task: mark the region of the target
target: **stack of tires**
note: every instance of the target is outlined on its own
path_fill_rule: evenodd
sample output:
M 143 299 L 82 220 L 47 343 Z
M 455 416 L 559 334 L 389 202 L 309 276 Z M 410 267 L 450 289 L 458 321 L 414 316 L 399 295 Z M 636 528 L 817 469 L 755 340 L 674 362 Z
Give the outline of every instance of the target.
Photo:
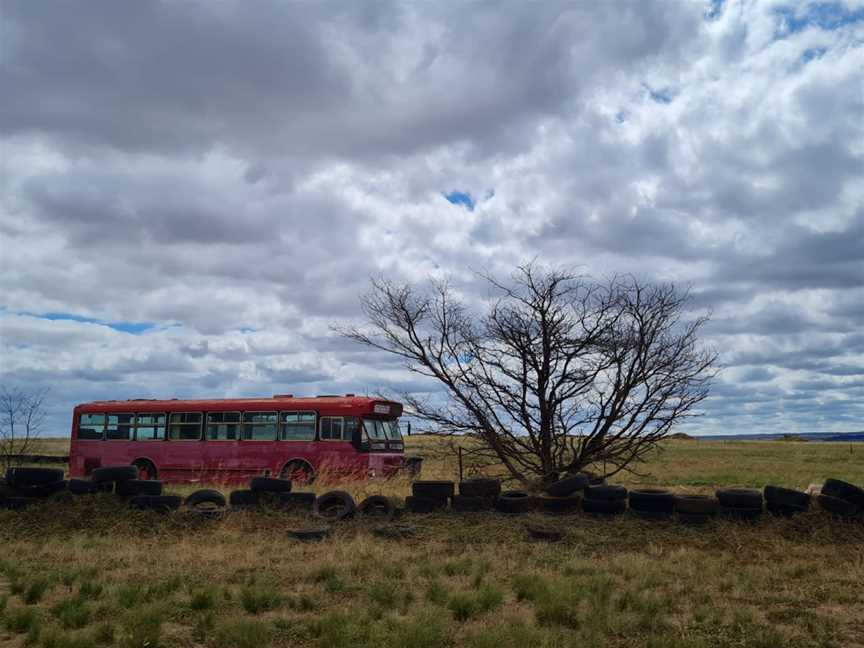
M 429 513 L 447 508 L 455 492 L 455 485 L 453 481 L 430 480 L 412 482 L 412 495 L 407 497 L 405 503 L 408 510 L 415 513 Z
M 262 506 L 287 510 L 312 510 L 316 499 L 314 493 L 292 493 L 292 481 L 285 479 L 261 476 L 250 479 L 249 488 L 244 490 L 236 490 L 230 493 L 229 498 L 231 506 L 235 508 L 246 509 L 256 508 Z
M 773 485 L 767 485 L 763 491 L 766 509 L 774 516 L 790 517 L 796 514 L 806 512 L 810 506 L 810 497 L 807 493 L 791 489 Z
M 178 509 L 182 503 L 182 497 L 162 494 L 162 481 L 138 479 L 139 469 L 135 466 L 125 465 L 123 466 L 107 466 L 94 469 L 90 476 L 93 491 L 113 492 L 118 496 L 127 500 L 130 507 L 140 510 L 154 511 L 164 513 L 170 512 Z
M 598 485 L 590 485 L 585 489 L 582 504 L 583 511 L 594 516 L 605 517 L 623 514 L 627 510 L 628 492 L 625 487 L 618 485 L 596 484 Z
M 52 496 L 58 493 L 66 491 L 68 482 L 64 480 L 64 472 L 58 469 L 21 467 L 23 468 L 10 468 L 6 473 L 5 481 L 0 492 L 0 509 L 15 510 L 22 510 L 35 502 Z
M 763 496 L 762 491 L 756 489 L 740 488 L 730 488 L 726 489 L 717 489 L 716 494 L 719 505 L 719 514 L 727 518 L 740 521 L 755 521 L 761 518 L 763 511 Z
M 821 508 L 829 512 L 835 517 L 846 520 L 864 519 L 864 489 L 847 482 L 835 479 L 826 479 L 818 499 Z
M 678 521 L 686 524 L 703 524 L 716 516 L 719 510 L 719 502 L 715 497 L 704 495 L 681 494 L 674 496 L 674 503 L 676 515 Z
M 569 475 L 548 485 L 543 493 L 537 499 L 538 508 L 546 514 L 561 514 L 574 512 L 578 510 L 582 499 L 581 493 L 589 486 L 589 475 L 578 473 L 573 475 Z
M 671 518 L 675 510 L 675 499 L 673 494 L 667 490 L 657 489 L 635 489 L 629 491 L 629 507 L 631 512 L 642 519 L 651 520 L 667 520 Z
M 459 495 L 452 495 L 451 502 L 452 509 L 459 512 L 480 511 L 488 511 L 494 508 L 495 502 L 501 493 L 501 486 L 498 480 L 490 478 L 473 478 L 459 482 Z

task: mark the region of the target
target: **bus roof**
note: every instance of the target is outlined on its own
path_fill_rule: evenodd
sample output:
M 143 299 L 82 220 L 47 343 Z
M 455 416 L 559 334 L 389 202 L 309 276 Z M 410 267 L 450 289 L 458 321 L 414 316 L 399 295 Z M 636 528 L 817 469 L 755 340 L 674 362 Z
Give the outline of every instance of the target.
M 135 399 L 94 401 L 77 405 L 74 411 L 81 412 L 106 412 L 110 410 L 117 412 L 197 411 L 268 410 L 301 410 L 305 409 L 352 410 L 359 414 L 382 414 L 399 417 L 402 413 L 402 405 L 396 402 L 378 398 L 359 396 L 349 394 L 344 396 L 326 395 L 311 397 L 295 397 L 291 395 L 275 395 L 271 397 L 234 398 L 224 399 Z M 380 406 L 389 406 L 389 411 L 384 412 Z

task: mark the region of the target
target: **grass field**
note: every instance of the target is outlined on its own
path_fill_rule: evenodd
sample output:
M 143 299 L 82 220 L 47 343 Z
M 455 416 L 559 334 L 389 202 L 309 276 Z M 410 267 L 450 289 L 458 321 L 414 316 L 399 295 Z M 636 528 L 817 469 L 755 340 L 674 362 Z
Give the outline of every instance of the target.
M 639 646 L 658 648 L 811 646 L 864 647 L 864 525 L 836 521 L 816 512 L 789 519 L 766 519 L 756 525 L 718 521 L 699 528 L 631 519 L 599 520 L 582 515 L 526 518 L 567 530 L 567 537 L 559 544 L 528 540 L 525 520 L 490 514 L 439 514 L 409 517 L 417 536 L 403 540 L 380 540 L 362 520 L 340 524 L 327 541 L 307 544 L 288 539 L 286 530 L 311 525 L 307 517 L 274 512 L 233 512 L 220 520 L 200 520 L 181 513 L 165 516 L 129 512 L 110 498 L 56 502 L 22 513 L 0 512 L 0 645 L 50 648 L 192 646 L 220 648 L 278 646 L 472 647 Z M 644 467 L 649 476 L 620 478 L 627 485 L 659 484 L 679 491 L 710 492 L 715 486 L 781 484 L 801 488 L 830 476 L 864 484 L 864 445 L 774 442 L 679 442 L 670 442 Z M 407 483 L 374 483 L 349 487 L 357 495 L 374 492 L 405 495 Z M 424 465 L 424 476 L 455 478 L 455 461 L 439 459 Z M 412 439 L 412 445 L 430 450 L 430 440 Z M 59 442 L 45 442 L 47 447 L 63 453 Z M 168 489 L 187 493 L 191 486 Z

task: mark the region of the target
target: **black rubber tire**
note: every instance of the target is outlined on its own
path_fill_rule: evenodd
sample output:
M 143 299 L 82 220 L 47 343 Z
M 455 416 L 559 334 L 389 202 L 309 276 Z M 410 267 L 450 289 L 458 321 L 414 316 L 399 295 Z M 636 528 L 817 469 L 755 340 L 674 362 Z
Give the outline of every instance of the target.
M 777 517 L 791 517 L 797 514 L 806 512 L 809 508 L 767 502 L 765 507 L 768 512 Z
M 802 510 L 807 510 L 810 505 L 810 497 L 807 493 L 800 491 L 772 485 L 766 485 L 763 492 L 766 504 L 771 505 L 779 505 L 785 507 L 793 507 Z
M 44 499 L 61 492 L 65 492 L 68 487 L 68 482 L 64 480 L 43 484 L 27 486 L 20 486 L 12 488 L 9 495 L 13 497 L 22 497 L 29 498 Z
M 406 509 L 413 513 L 431 513 L 438 510 L 446 509 L 448 505 L 448 498 L 432 498 L 412 496 L 407 496 L 405 499 Z
M 315 494 L 310 492 L 292 492 L 288 493 L 280 493 L 276 494 L 281 506 L 287 510 L 303 510 L 312 511 L 316 500 Z
M 462 494 L 451 497 L 451 506 L 452 510 L 460 512 L 474 512 L 491 510 L 494 505 L 494 498 L 487 496 L 472 496 Z
M 309 529 L 303 529 L 289 530 L 288 535 L 296 540 L 305 541 L 318 541 L 322 540 L 329 535 L 330 531 L 328 528 L 311 528 Z
M 864 509 L 864 489 L 858 487 L 850 483 L 835 479 L 827 479 L 824 484 L 821 490 L 821 494 L 835 498 L 844 500 L 851 502 L 859 507 L 859 509 Z
M 721 508 L 742 509 L 761 509 L 763 505 L 763 496 L 762 492 L 756 489 L 742 488 L 730 488 L 726 489 L 718 489 L 715 494 L 720 504 Z
M 125 497 L 131 497 L 141 495 L 158 496 L 162 495 L 162 482 L 153 480 L 142 480 L 134 479 L 132 480 L 121 481 L 116 483 L 115 492 L 118 496 Z
M 201 489 L 190 494 L 185 501 L 185 505 L 189 508 L 205 507 L 204 506 L 223 508 L 227 506 L 227 501 L 225 497 L 221 492 L 211 489 Z
M 568 476 L 549 485 L 544 491 L 553 497 L 564 497 L 585 489 L 589 484 L 589 479 L 587 475 L 580 473 L 574 475 Z
M 162 513 L 168 513 L 176 510 L 182 505 L 182 499 L 180 496 L 166 495 L 138 495 L 130 498 L 129 502 L 130 506 L 139 510 L 147 510 Z
M 245 489 L 232 491 L 229 495 L 229 503 L 232 508 L 247 509 L 254 508 L 259 505 L 259 497 L 260 493 Z
M 395 515 L 395 507 L 392 501 L 387 497 L 378 495 L 374 495 L 366 498 L 358 505 L 357 510 L 362 516 L 370 518 L 382 519 L 386 521 L 392 520 Z
M 412 483 L 412 495 L 416 497 L 428 498 L 433 499 L 448 498 L 453 496 L 455 492 L 455 487 L 454 482 L 450 481 L 437 480 L 433 481 L 429 480 L 423 481 L 416 481 Z
M 18 467 L 16 468 L 9 468 L 6 473 L 6 482 L 8 486 L 14 489 L 25 487 L 46 485 L 64 480 L 64 471 L 59 469 L 31 467 Z
M 529 536 L 534 539 L 556 542 L 564 539 L 567 535 L 565 530 L 546 527 L 532 524 L 527 524 L 525 528 Z
M 716 515 L 719 509 L 719 502 L 715 497 L 703 495 L 674 495 L 675 510 L 680 514 L 689 515 Z
M 763 509 L 761 505 L 758 507 L 747 507 L 741 506 L 739 507 L 725 506 L 721 504 L 719 511 L 719 515 L 725 518 L 740 521 L 755 521 L 760 519 L 763 514 Z
M 0 498 L 0 510 L 20 511 L 25 509 L 39 501 L 35 498 L 24 497 L 8 496 Z
M 495 504 L 495 508 L 500 512 L 508 514 L 522 514 L 532 511 L 536 506 L 536 500 L 529 493 L 522 491 L 504 491 L 497 498 Z
M 582 510 L 586 513 L 597 516 L 608 516 L 621 515 L 626 511 L 627 505 L 627 500 L 623 498 L 613 499 L 593 499 L 586 496 L 582 501 Z
M 80 495 L 91 494 L 99 492 L 97 488 L 99 486 L 88 480 L 74 479 L 70 479 L 67 487 L 69 492 L 75 495 Z
M 822 509 L 837 517 L 848 519 L 856 517 L 862 510 L 858 505 L 851 501 L 828 495 L 820 494 L 818 498 L 819 504 Z
M 313 508 L 313 513 L 316 517 L 330 521 L 340 521 L 350 517 L 356 512 L 356 505 L 351 495 L 343 491 L 330 491 L 316 498 Z
M 711 520 L 714 516 L 713 514 L 695 513 L 677 512 L 676 517 L 678 521 L 684 524 L 688 524 L 697 525 L 704 524 Z
M 537 508 L 543 512 L 549 514 L 563 514 L 575 512 L 579 510 L 582 497 L 577 495 L 555 496 L 548 494 L 542 494 L 536 498 Z
M 139 472 L 137 467 L 130 465 L 122 466 L 107 466 L 94 469 L 90 476 L 91 481 L 95 483 L 119 482 L 137 479 Z
M 463 496 L 470 497 L 495 498 L 501 493 L 501 485 L 499 480 L 488 478 L 471 478 L 473 479 L 464 480 L 459 483 L 459 494 Z
M 589 485 L 585 490 L 584 498 L 594 500 L 608 500 L 610 501 L 626 499 L 628 495 L 628 491 L 625 487 L 618 485 L 612 485 L 602 484 L 600 485 Z
M 659 513 L 669 516 L 675 511 L 675 499 L 673 494 L 667 490 L 657 489 L 636 489 L 630 490 L 628 496 L 630 509 L 644 513 Z
M 281 479 L 269 477 L 253 477 L 250 482 L 250 490 L 255 492 L 282 493 L 287 493 L 292 491 L 292 481 L 285 479 Z

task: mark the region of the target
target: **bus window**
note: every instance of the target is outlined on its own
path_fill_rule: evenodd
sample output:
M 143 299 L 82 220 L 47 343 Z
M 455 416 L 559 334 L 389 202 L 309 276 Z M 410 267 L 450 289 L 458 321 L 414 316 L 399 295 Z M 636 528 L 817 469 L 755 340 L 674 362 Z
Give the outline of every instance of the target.
M 355 442 L 355 436 L 358 443 L 360 441 L 359 434 L 359 417 L 351 416 L 342 417 L 344 422 L 343 431 L 343 440 Z
M 235 441 L 239 439 L 239 434 L 240 412 L 218 412 L 208 414 L 207 436 L 206 437 L 208 441 L 227 440 Z
M 134 416 L 133 414 L 108 414 L 107 419 L 106 434 L 105 438 L 109 440 L 130 440 L 132 436 L 132 432 Z
M 245 412 L 243 415 L 243 440 L 268 441 L 276 440 L 277 436 L 276 432 L 277 428 L 277 416 L 276 412 Z
M 309 441 L 314 440 L 316 424 L 316 416 L 314 412 L 282 412 L 280 415 L 280 436 L 281 440 Z
M 382 422 L 387 439 L 391 441 L 402 441 L 402 436 L 399 428 L 399 424 L 397 420 L 387 420 Z
M 387 437 L 384 428 L 383 422 L 378 420 L 370 419 L 364 419 L 363 423 L 366 434 L 370 441 L 385 441 Z
M 139 441 L 160 441 L 165 439 L 165 414 L 157 413 L 159 414 L 138 414 L 136 417 L 136 427 L 135 438 Z
M 168 438 L 171 440 L 200 440 L 201 436 L 201 432 L 202 414 L 198 412 L 177 412 L 171 413 L 168 431 Z
M 343 421 L 342 417 L 321 417 L 321 432 L 320 436 L 321 440 L 342 440 Z
M 105 414 L 80 414 L 77 436 L 78 439 L 89 440 L 102 440 L 104 436 L 105 418 Z

